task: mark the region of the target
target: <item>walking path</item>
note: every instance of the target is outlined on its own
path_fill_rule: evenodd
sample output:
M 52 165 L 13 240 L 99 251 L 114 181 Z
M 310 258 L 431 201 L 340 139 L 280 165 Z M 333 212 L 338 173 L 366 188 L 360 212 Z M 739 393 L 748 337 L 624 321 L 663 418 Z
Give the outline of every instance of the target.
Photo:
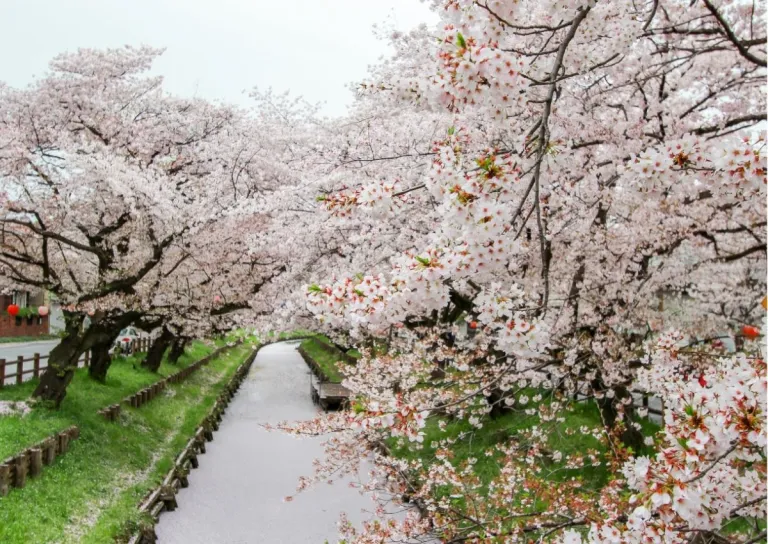
M 369 518 L 374 503 L 342 480 L 297 494 L 292 502 L 284 502 L 282 498 L 294 494 L 299 475 L 312 475 L 312 460 L 322 456 L 321 438 L 297 438 L 278 431 L 265 431 L 260 424 L 310 419 L 318 413 L 311 401 L 309 371 L 296 349 L 298 342 L 273 344 L 260 351 L 245 382 L 229 407 L 213 442 L 207 444 L 207 453 L 199 457 L 200 468 L 190 473 L 190 486 L 177 495 L 179 508 L 162 516 L 157 529 L 160 544 L 320 544 L 338 541 L 337 523 L 340 512 L 346 512 L 354 523 Z

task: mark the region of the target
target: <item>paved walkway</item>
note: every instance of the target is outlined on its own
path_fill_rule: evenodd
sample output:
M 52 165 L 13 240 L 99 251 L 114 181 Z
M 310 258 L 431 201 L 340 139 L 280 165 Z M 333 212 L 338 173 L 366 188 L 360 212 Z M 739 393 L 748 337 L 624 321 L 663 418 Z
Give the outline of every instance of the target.
M 207 453 L 199 457 L 200 467 L 190 472 L 190 488 L 180 490 L 178 497 L 179 509 L 163 514 L 157 527 L 160 544 L 320 544 L 338 541 L 337 523 L 340 512 L 345 511 L 353 521 L 367 520 L 373 507 L 372 501 L 340 480 L 296 495 L 292 502 L 284 502 L 283 497 L 294 494 L 299 475 L 312 475 L 312 460 L 322 456 L 321 438 L 297 438 L 277 431 L 267 432 L 260 425 L 266 422 L 309 419 L 316 415 L 317 409 L 310 401 L 309 369 L 295 350 L 297 343 L 281 343 L 266 347 L 259 352 L 249 376 L 228 408 L 219 431 L 215 433 L 213 442 L 207 444 Z

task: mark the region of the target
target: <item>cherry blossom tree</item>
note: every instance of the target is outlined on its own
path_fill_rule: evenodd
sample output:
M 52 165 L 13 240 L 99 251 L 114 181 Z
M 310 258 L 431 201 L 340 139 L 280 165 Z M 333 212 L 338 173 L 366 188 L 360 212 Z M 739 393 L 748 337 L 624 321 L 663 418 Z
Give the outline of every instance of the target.
M 483 416 L 519 405 L 524 387 L 548 391 L 549 404 L 537 406 L 539 424 L 514 443 L 501 444 L 500 475 L 486 488 L 470 466 L 452 465 L 449 440 L 438 446 L 446 462 L 438 466 L 412 466 L 377 452 L 378 473 L 370 487 L 415 497 L 423 517 L 398 524 L 372 524 L 359 533 L 349 528 L 350 542 L 376 542 L 436 533 L 446 542 L 513 542 L 527 535 L 576 541 L 586 525 L 591 541 L 685 540 L 691 534 L 711 534 L 736 517 L 756 517 L 765 485 L 764 362 L 754 339 L 763 320 L 766 270 L 765 147 L 766 6 L 744 2 L 527 2 L 448 0 L 432 2 L 442 21 L 437 32 L 426 28 L 391 36 L 397 54 L 374 69 L 350 118 L 338 123 L 339 142 L 324 169 L 314 171 L 319 202 L 349 235 L 347 253 L 355 256 L 306 287 L 309 308 L 327 328 L 356 337 L 358 345 L 387 345 L 386 353 L 370 349 L 345 382 L 359 397 L 356 415 L 342 414 L 298 427 L 299 432 L 343 431 L 353 423 L 364 429 L 330 441 L 328 465 L 321 465 L 319 478 L 347 469 L 390 437 L 412 439 L 418 446 L 425 417 L 449 416 L 482 426 Z M 576 394 L 596 399 L 603 426 L 585 430 L 611 454 L 606 459 L 566 458 L 549 444 L 547 432 Z M 585 495 L 576 481 L 557 488 L 562 500 L 543 490 L 543 455 L 559 455 L 568 471 L 593 463 L 609 465 L 616 478 L 596 495 Z M 634 455 L 646 445 L 630 395 L 649 379 L 648 389 L 666 401 L 665 427 L 656 440 L 654 462 Z M 699 370 L 667 371 L 682 346 L 698 346 Z M 740 350 L 735 356 L 718 355 L 723 335 L 735 337 Z M 459 509 L 436 492 L 447 489 L 465 499 Z M 539 492 L 549 510 L 541 513 L 527 497 Z M 746 467 L 745 479 L 729 480 L 736 467 Z M 370 224 L 378 230 L 370 239 L 359 235 Z M 477 333 L 462 339 L 460 323 Z
M 199 100 L 182 100 L 163 94 L 160 78 L 143 75 L 160 51 L 145 47 L 103 51 L 83 50 L 53 59 L 50 73 L 25 90 L 3 89 L 1 105 L 0 152 L 3 186 L 3 247 L 0 263 L 3 275 L 10 284 L 34 286 L 52 291 L 65 307 L 66 337 L 51 353 L 49 364 L 34 395 L 60 403 L 81 353 L 89 348 L 99 352 L 89 372 L 103 381 L 109 361 L 107 350 L 122 327 L 142 316 L 144 308 L 129 308 L 123 297 L 133 297 L 142 284 L 156 278 L 157 267 L 171 258 L 184 259 L 175 249 L 187 237 L 205 231 L 234 201 L 234 192 L 222 188 L 234 165 L 216 153 L 222 144 L 234 150 L 234 142 L 243 137 L 235 110 Z M 91 324 L 85 331 L 81 325 L 86 313 L 92 313 Z

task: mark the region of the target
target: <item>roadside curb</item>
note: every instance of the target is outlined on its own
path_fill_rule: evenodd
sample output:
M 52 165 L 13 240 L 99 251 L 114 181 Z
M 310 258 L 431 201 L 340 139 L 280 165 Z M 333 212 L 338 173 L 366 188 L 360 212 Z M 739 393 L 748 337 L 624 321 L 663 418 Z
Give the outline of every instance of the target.
M 60 338 L 56 338 L 48 339 L 36 340 L 25 342 L 4 342 L 0 343 L 0 349 L 11 348 L 22 346 L 31 346 L 41 344 L 56 342 L 56 343 L 60 342 Z

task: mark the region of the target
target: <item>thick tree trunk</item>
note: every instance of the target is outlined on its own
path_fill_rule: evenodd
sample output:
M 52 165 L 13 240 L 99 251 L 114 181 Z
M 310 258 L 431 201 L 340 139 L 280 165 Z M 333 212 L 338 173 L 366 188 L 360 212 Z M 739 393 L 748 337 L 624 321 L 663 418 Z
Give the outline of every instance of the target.
M 119 331 L 134 321 L 140 315 L 135 312 L 106 317 L 95 316 L 87 329 L 83 330 L 84 315 L 70 312 L 64 312 L 65 326 L 65 335 L 59 344 L 49 353 L 48 366 L 41 375 L 39 384 L 31 396 L 39 399 L 52 402 L 58 408 L 66 395 L 66 390 L 74 375 L 79 357 L 87 351 L 99 346 L 106 346 L 107 352 L 116 335 L 115 331 Z M 104 381 L 109 364 L 103 365 L 103 358 L 96 362 L 99 357 L 94 357 L 94 364 L 99 365 L 99 372 L 95 375 L 90 371 L 92 376 Z M 96 349 L 100 355 L 103 348 Z
M 163 355 L 167 348 L 173 340 L 173 335 L 169 330 L 164 327 L 161 333 L 152 343 L 146 357 L 142 363 L 141 362 L 142 367 L 149 369 L 153 372 L 157 372 L 161 364 Z
M 168 360 L 169 363 L 176 364 L 183 353 L 188 342 L 188 339 L 181 337 L 176 337 L 174 340 L 169 353 Z
M 94 345 L 91 349 L 91 357 L 89 369 L 89 375 L 91 378 L 103 383 L 105 382 L 107 373 L 112 361 L 111 355 L 109 351 L 114 341 L 114 338 L 109 342 L 101 343 Z
M 628 389 L 622 386 L 613 387 L 615 394 L 613 398 L 609 398 L 605 396 L 597 400 L 597 404 L 600 411 L 604 425 L 608 432 L 612 432 L 616 426 L 618 415 L 617 405 L 624 399 L 632 396 Z M 642 447 L 644 438 L 641 432 L 634 428 L 631 424 L 634 411 L 631 402 L 623 407 L 624 415 L 623 421 L 624 425 L 620 438 L 624 445 L 632 448 L 636 452 Z M 607 389 L 600 380 L 594 380 L 592 384 L 593 391 L 603 391 Z
M 48 365 L 41 375 L 39 383 L 32 396 L 47 401 L 51 401 L 58 409 L 66 394 L 66 389 L 71 381 L 77 366 L 78 357 L 84 352 L 81 347 L 82 341 L 81 329 L 84 318 L 83 314 L 72 314 L 65 312 L 65 335 L 60 343 L 51 350 L 48 359 Z

